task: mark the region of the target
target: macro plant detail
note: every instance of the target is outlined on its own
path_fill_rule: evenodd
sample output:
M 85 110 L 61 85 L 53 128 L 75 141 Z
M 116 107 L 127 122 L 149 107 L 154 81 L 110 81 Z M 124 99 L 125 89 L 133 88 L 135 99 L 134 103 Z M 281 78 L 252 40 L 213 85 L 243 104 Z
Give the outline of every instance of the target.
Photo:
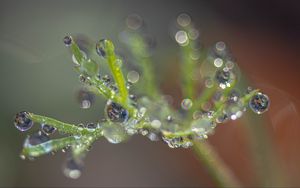
M 65 165 L 64 174 L 68 177 L 75 179 L 79 177 L 84 165 L 84 158 L 95 141 L 103 137 L 109 142 L 113 144 L 124 142 L 136 133 L 147 137 L 152 141 L 163 141 L 171 148 L 188 148 L 207 139 L 209 135 L 213 134 L 218 125 L 241 117 L 248 107 L 256 114 L 261 114 L 268 110 L 270 103 L 268 96 L 257 89 L 245 88 L 240 93 L 239 80 L 241 75 L 237 65 L 226 44 L 222 41 L 216 42 L 211 49 L 203 48 L 199 43 L 199 32 L 195 27 L 187 14 L 183 13 L 177 17 L 174 38 L 180 49 L 180 72 L 182 98 L 179 110 L 170 103 L 168 96 L 164 95 L 157 85 L 153 64 L 151 57 L 154 43 L 145 32 L 144 23 L 141 17 L 134 14 L 129 16 L 126 21 L 127 29 L 120 34 L 120 39 L 128 48 L 139 71 L 127 70 L 122 58 L 116 52 L 114 44 L 110 39 L 102 39 L 95 43 L 92 51 L 88 51 L 82 47 L 75 37 L 69 36 L 64 37 L 63 41 L 66 47 L 71 51 L 74 70 L 78 73 L 79 79 L 85 88 L 78 93 L 81 108 L 85 109 L 90 107 L 95 99 L 94 95 L 101 95 L 107 102 L 103 110 L 105 118 L 98 121 L 85 124 L 77 124 L 67 123 L 48 117 L 25 111 L 16 114 L 14 124 L 17 129 L 23 132 L 32 128 L 35 124 L 40 125 L 40 130 L 27 137 L 24 142 L 21 158 L 31 159 L 57 151 L 68 151 L 70 154 Z M 127 76 L 123 75 L 126 70 Z

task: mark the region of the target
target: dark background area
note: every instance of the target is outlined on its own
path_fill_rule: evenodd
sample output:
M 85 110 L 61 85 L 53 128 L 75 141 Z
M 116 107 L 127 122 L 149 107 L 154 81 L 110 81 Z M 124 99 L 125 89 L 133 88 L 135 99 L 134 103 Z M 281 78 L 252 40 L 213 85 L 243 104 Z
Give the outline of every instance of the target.
M 263 126 L 268 130 L 283 174 L 287 177 L 286 185 L 299 186 L 300 162 L 299 158 L 300 154 L 299 100 L 300 92 L 299 86 L 300 76 L 299 44 L 300 40 L 300 1 L 187 1 L 182 0 L 148 1 L 119 0 L 93 1 L 8 1 L 0 0 L 0 80 L 1 88 L 0 97 L 1 101 L 0 112 L 0 186 L 81 186 L 110 186 L 114 187 L 143 186 L 202 186 L 215 185 L 190 149 L 169 149 L 165 143 L 154 143 L 141 136 L 135 136 L 126 143 L 116 145 L 110 144 L 104 139 L 96 143 L 86 159 L 86 166 L 80 179 L 71 180 L 64 177 L 61 170 L 66 154 L 62 153 L 41 157 L 33 162 L 20 160 L 19 155 L 23 141 L 28 133 L 22 134 L 13 127 L 13 117 L 18 111 L 25 110 L 57 118 L 63 121 L 76 123 L 94 121 L 102 117 L 104 102 L 100 97 L 91 109 L 85 110 L 80 109 L 75 94 L 79 87 L 76 73 L 72 71 L 70 55 L 62 43 L 62 38 L 67 34 L 84 34 L 95 41 L 101 38 L 110 38 L 118 45 L 118 35 L 125 27 L 124 21 L 127 15 L 137 13 L 143 17 L 147 25 L 148 32 L 156 38 L 157 44 L 154 54 L 155 65 L 159 81 L 164 92 L 176 96 L 172 81 L 178 74 L 173 63 L 178 60 L 178 48 L 169 33 L 172 24 L 179 13 L 185 12 L 189 14 L 200 31 L 203 45 L 207 47 L 220 40 L 227 42 L 244 74 L 251 80 L 254 86 L 261 89 L 271 97 L 271 108 L 269 112 L 256 118 L 264 122 Z M 258 185 L 254 174 L 261 169 L 254 167 L 249 149 L 248 131 L 242 123 L 244 119 L 218 127 L 215 135 L 211 136 L 209 140 L 242 183 L 249 186 Z

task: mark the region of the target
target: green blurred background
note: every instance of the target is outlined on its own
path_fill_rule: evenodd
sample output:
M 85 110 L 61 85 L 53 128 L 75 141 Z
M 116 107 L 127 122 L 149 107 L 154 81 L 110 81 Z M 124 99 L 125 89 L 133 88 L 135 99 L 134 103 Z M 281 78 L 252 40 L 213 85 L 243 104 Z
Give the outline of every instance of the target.
M 79 88 L 77 74 L 73 71 L 70 55 L 61 40 L 67 34 L 83 34 L 96 41 L 101 38 L 111 38 L 119 47 L 118 35 L 125 27 L 125 19 L 129 14 L 136 13 L 143 17 L 147 25 L 148 32 L 156 38 L 157 44 L 154 54 L 157 77 L 165 93 L 175 96 L 176 101 L 180 101 L 175 88 L 176 83 L 172 83 L 178 73 L 178 69 L 174 64 L 178 59 L 178 48 L 169 33 L 173 22 L 178 14 L 184 12 L 188 13 L 200 30 L 203 44 L 207 47 L 216 41 L 223 40 L 229 44 L 243 72 L 253 81 L 253 85 L 268 93 L 272 101 L 271 110 L 263 117 L 247 116 L 265 123 L 249 126 L 264 126 L 270 136 L 280 168 L 287 178 L 286 185 L 299 186 L 300 163 L 299 114 L 298 116 L 300 90 L 298 86 L 300 78 L 298 73 L 300 69 L 299 55 L 300 5 L 293 1 L 272 1 L 263 3 L 259 1 L 169 1 L 106 0 L 96 1 L 39 1 L 35 0 L 21 1 L 8 1 L 0 0 L 0 82 L 1 86 L 0 127 L 0 186 L 48 186 L 78 186 L 82 187 L 101 186 L 123 187 L 134 186 L 210 186 L 214 184 L 191 150 L 169 148 L 163 143 L 154 143 L 140 136 L 135 136 L 127 143 L 115 145 L 109 143 L 104 139 L 96 143 L 86 160 L 86 166 L 80 179 L 72 180 L 64 178 L 61 167 L 67 154 L 63 153 L 41 157 L 33 162 L 20 160 L 19 155 L 23 141 L 28 133 L 22 134 L 13 127 L 13 117 L 15 113 L 24 110 L 53 117 L 63 121 L 76 123 L 94 121 L 102 117 L 104 100 L 97 98 L 96 104 L 87 110 L 80 109 L 76 99 L 76 92 Z M 251 152 L 256 151 L 249 148 L 248 132 L 241 120 L 218 127 L 215 135 L 208 139 L 215 147 L 225 161 L 244 185 L 253 186 L 258 182 L 254 174 L 264 168 L 254 165 Z

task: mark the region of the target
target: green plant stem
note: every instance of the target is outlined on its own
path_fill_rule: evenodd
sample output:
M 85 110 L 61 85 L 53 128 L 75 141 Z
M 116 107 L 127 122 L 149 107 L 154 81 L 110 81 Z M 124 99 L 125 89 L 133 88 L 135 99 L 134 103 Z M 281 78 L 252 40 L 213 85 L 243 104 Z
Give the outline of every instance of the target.
M 220 188 L 221 187 L 241 187 L 241 185 L 237 179 L 235 177 L 233 173 L 221 159 L 214 150 L 208 143 L 204 142 L 194 142 L 193 150 L 202 163 L 204 164 L 208 171 L 211 176 Z

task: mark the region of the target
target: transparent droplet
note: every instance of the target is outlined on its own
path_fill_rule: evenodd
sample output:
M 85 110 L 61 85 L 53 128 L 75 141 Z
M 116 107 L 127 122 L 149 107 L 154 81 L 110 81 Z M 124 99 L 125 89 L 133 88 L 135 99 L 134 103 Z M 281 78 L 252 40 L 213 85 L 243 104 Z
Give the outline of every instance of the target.
M 183 26 L 181 27 L 185 27 L 188 26 L 191 22 L 191 18 L 188 14 L 184 13 L 182 13 L 177 17 L 177 21 L 178 25 Z
M 142 17 L 136 14 L 133 14 L 129 15 L 126 19 L 126 24 L 128 28 L 134 30 L 138 30 L 143 25 L 143 21 Z
M 145 136 L 150 132 L 146 129 L 140 129 L 139 131 L 141 135 Z
M 188 31 L 188 35 L 191 40 L 196 40 L 199 36 L 199 31 L 197 29 L 193 28 Z
M 106 39 L 103 39 L 99 40 L 96 44 L 96 51 L 98 55 L 104 58 L 106 57 L 105 45 Z
M 210 134 L 216 126 L 216 123 L 209 118 L 201 117 L 203 118 L 200 118 L 192 122 L 191 127 L 191 131 L 193 131 L 196 135 L 200 136 Z
M 231 120 L 235 120 L 241 117 L 246 109 L 242 102 L 239 101 L 235 103 L 231 103 L 226 106 L 225 112 Z
M 189 42 L 188 39 L 187 33 L 184 31 L 181 30 L 179 31 L 175 34 L 175 39 L 179 45 L 184 46 L 186 46 L 188 43 Z
M 217 116 L 215 120 L 217 124 L 218 123 L 224 123 L 228 121 L 229 119 L 228 115 L 226 113 L 222 112 L 221 114 Z
M 120 105 L 110 100 L 109 99 L 106 105 L 106 109 L 105 107 L 106 114 L 109 120 L 113 122 L 118 122 L 122 123 L 127 121 L 129 116 L 129 114 L 127 110 L 125 109 Z
M 238 101 L 240 98 L 240 93 L 236 90 L 232 90 L 229 95 L 228 98 L 228 102 L 230 103 L 234 103 L 238 102 Z
M 267 111 L 269 107 L 270 103 L 270 101 L 268 96 L 260 92 L 257 93 L 257 94 L 253 96 L 249 102 L 249 106 L 253 112 L 258 113 L 256 114 L 261 114 Z
M 74 54 L 72 54 L 72 60 L 75 66 L 80 66 L 80 64 L 76 58 Z M 83 56 L 84 59 L 87 59 L 87 54 L 83 51 L 81 49 L 81 52 Z
M 151 122 L 151 126 L 155 129 L 159 129 L 161 126 L 161 121 L 160 121 L 156 119 L 152 121 Z
M 235 77 L 233 73 L 230 71 L 226 69 L 221 69 L 223 70 L 218 70 L 215 77 L 217 82 L 218 83 L 220 88 L 224 89 L 228 87 L 231 87 L 233 82 L 234 82 Z
M 125 131 L 120 125 L 112 124 L 104 128 L 103 131 L 103 136 L 111 143 L 116 144 L 120 143 L 125 140 L 127 139 L 127 135 Z
M 131 71 L 127 74 L 127 78 L 129 82 L 133 83 L 137 83 L 139 79 L 139 73 L 135 71 Z
M 102 78 L 102 79 L 107 87 L 109 85 L 111 84 L 111 77 L 108 75 L 104 75 Z
M 167 116 L 167 121 L 170 122 L 174 121 L 173 120 L 172 116 L 170 115 Z
M 98 125 L 95 123 L 88 123 L 86 126 L 87 129 L 94 130 L 96 129 Z
M 218 58 L 214 59 L 214 66 L 218 68 L 222 67 L 223 65 L 223 60 L 221 58 Z
M 66 46 L 70 46 L 72 43 L 72 37 L 70 36 L 65 36 L 63 40 L 63 41 Z
M 45 134 L 40 132 L 37 132 L 27 137 L 24 143 L 24 147 L 29 147 L 41 144 L 42 143 L 49 141 L 49 137 Z
M 83 167 L 83 162 L 76 160 L 72 158 L 70 159 L 68 159 L 65 164 L 63 171 L 64 175 L 69 178 L 74 179 L 78 179 L 81 175 L 81 174 Z
M 156 133 L 152 132 L 148 132 L 150 133 L 146 136 L 152 141 L 159 141 L 160 140 L 160 136 Z
M 222 41 L 218 41 L 220 42 L 217 42 L 215 46 L 216 50 L 222 52 L 220 51 L 225 51 L 226 47 L 226 44 Z
M 214 82 L 213 79 L 209 78 L 208 78 L 206 79 L 205 80 L 205 87 L 210 88 L 212 88 L 214 86 Z
M 87 109 L 91 107 L 91 106 L 94 102 L 95 98 L 94 94 L 93 94 L 89 91 L 85 89 L 80 89 L 82 90 L 79 90 L 77 97 L 78 102 L 80 103 L 80 107 L 84 109 Z
M 181 105 L 182 109 L 187 110 L 188 110 L 192 107 L 193 103 L 192 100 L 187 98 L 188 99 L 183 99 L 181 103 Z
M 21 131 L 26 131 L 30 129 L 33 125 L 34 124 L 32 120 L 29 117 L 29 116 L 28 112 L 24 111 L 17 113 L 15 116 L 14 124 L 17 129 Z
M 56 128 L 50 125 L 46 124 L 41 124 L 41 131 L 45 134 L 49 136 L 49 135 L 53 134 L 56 130 Z

